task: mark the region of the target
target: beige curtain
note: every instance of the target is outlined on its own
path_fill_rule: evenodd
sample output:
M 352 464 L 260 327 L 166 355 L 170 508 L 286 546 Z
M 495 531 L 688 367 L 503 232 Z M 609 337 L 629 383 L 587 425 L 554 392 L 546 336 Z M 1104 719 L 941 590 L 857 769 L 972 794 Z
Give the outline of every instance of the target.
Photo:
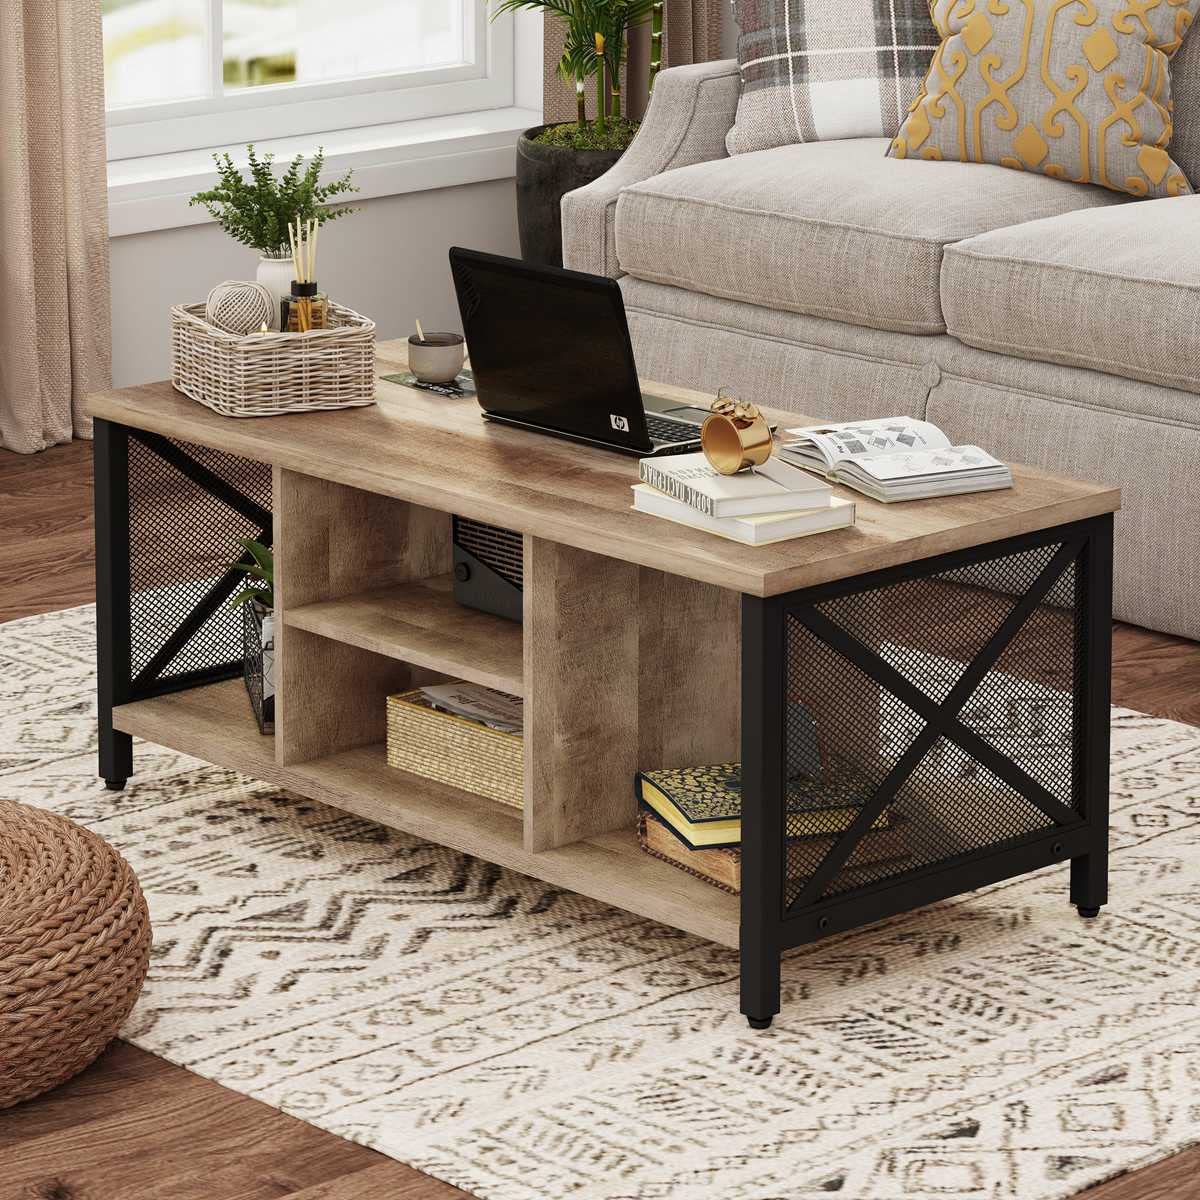
M 729 8 L 728 0 L 666 0 L 664 12 L 664 67 L 714 60 L 720 57 L 722 45 L 722 20 Z M 544 27 L 544 118 L 546 122 L 575 120 L 576 112 L 574 93 L 566 87 L 555 72 L 563 47 L 563 31 L 560 19 L 547 14 Z M 642 27 L 631 39 L 628 58 L 629 78 L 623 85 L 632 115 L 639 116 L 645 104 L 645 76 L 648 59 L 649 27 Z M 587 114 L 594 116 L 594 86 L 588 92 Z
M 82 405 L 88 392 L 109 386 L 111 362 L 102 35 L 98 0 L 0 0 L 0 313 L 0 446 L 26 454 L 91 432 Z

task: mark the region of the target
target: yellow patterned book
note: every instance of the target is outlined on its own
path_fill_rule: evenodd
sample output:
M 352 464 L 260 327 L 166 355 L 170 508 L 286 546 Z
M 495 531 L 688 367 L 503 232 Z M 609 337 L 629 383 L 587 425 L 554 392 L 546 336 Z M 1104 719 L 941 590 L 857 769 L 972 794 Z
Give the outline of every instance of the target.
M 663 769 L 638 774 L 636 782 L 637 798 L 660 817 L 690 850 L 740 846 L 741 837 L 741 775 L 739 762 L 690 767 Z M 807 779 L 789 790 L 787 800 L 789 835 L 800 837 L 838 834 L 853 822 L 862 803 L 847 805 L 843 788 L 834 793 Z M 876 821 L 873 828 L 887 828 L 890 819 L 885 811 Z

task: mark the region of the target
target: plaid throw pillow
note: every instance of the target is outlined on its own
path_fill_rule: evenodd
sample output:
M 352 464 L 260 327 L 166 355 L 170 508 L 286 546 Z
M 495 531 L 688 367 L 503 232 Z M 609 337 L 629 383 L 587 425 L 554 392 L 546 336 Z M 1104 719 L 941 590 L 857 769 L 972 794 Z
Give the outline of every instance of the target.
M 732 0 L 739 29 L 738 56 L 743 85 L 734 127 L 727 136 L 727 149 L 734 154 L 808 141 L 895 135 L 918 91 L 940 39 L 923 0 Z

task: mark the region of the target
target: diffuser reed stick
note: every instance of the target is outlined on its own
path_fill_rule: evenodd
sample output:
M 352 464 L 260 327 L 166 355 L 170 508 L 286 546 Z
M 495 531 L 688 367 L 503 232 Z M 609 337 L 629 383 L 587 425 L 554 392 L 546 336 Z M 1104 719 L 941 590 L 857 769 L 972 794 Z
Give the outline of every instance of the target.
M 317 238 L 320 223 L 314 219 L 303 221 L 297 215 L 294 227 L 289 225 L 288 229 L 296 283 L 309 284 L 315 281 Z M 296 297 L 297 326 L 300 332 L 309 332 L 313 327 L 313 308 L 311 296 Z

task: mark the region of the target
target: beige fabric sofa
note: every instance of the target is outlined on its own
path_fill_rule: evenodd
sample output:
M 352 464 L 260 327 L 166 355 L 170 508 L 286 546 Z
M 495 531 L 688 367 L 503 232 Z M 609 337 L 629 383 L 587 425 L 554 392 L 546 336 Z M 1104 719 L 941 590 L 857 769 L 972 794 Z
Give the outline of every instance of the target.
M 1125 504 L 1117 519 L 1116 614 L 1125 620 L 1196 638 L 1200 632 L 1200 196 L 1136 202 L 1111 192 L 993 166 L 885 158 L 883 139 L 812 143 L 727 157 L 724 138 L 735 118 L 739 84 L 736 62 L 729 60 L 667 70 L 659 77 L 642 131 L 616 168 L 563 200 L 564 258 L 568 267 L 620 277 L 640 369 L 645 377 L 710 390 L 727 383 L 748 398 L 831 419 L 907 413 L 937 422 L 955 440 L 977 442 L 1003 458 L 1121 486 Z

